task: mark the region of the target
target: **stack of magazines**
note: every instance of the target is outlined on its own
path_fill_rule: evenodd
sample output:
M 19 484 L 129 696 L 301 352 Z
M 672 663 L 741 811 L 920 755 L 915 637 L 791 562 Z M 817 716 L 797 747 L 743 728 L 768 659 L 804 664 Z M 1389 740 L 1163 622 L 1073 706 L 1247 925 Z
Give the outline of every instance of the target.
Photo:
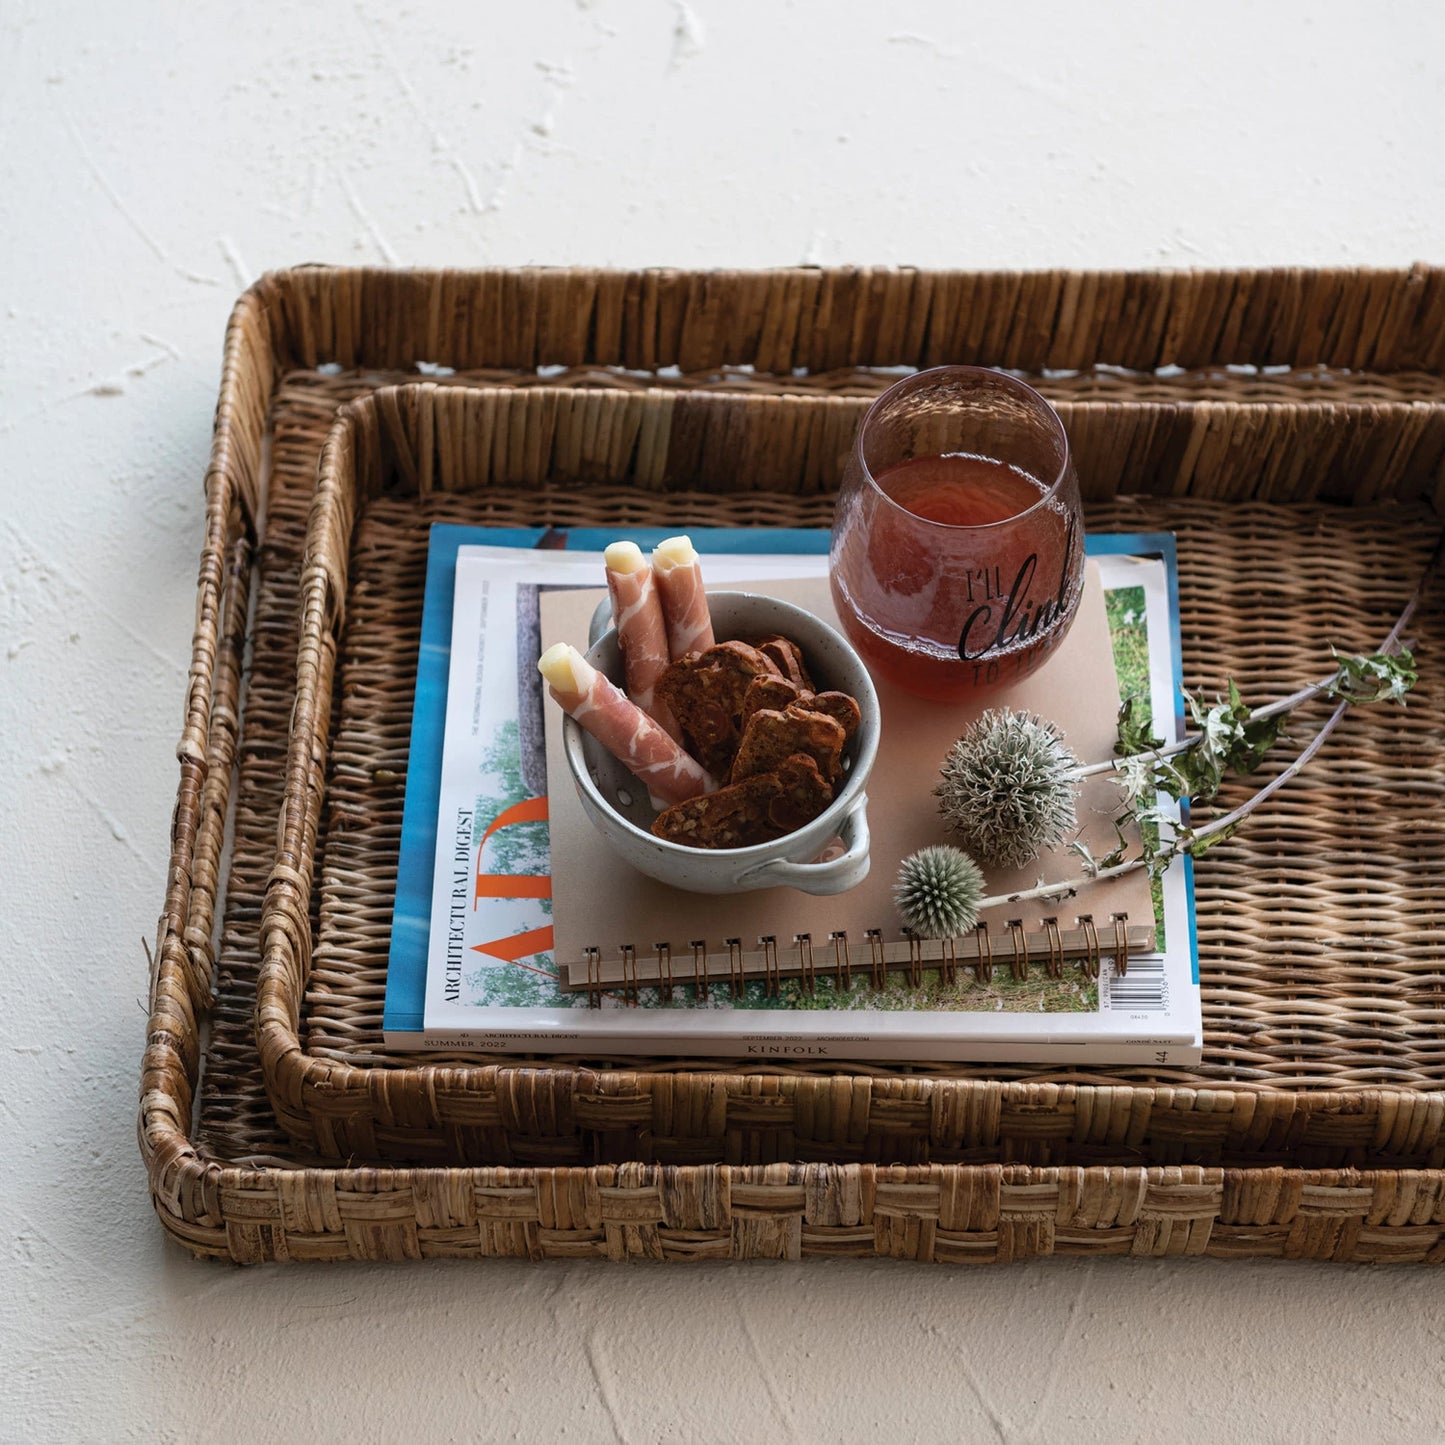
M 873 867 L 863 884 L 828 899 L 783 889 L 718 897 L 679 892 L 629 869 L 585 819 L 561 755 L 559 710 L 545 703 L 535 659 L 553 641 L 585 646 L 589 620 L 605 595 L 602 553 L 614 533 L 432 527 L 384 1021 L 387 1048 L 487 1053 L 664 1056 L 1174 1065 L 1200 1061 L 1200 1004 L 1189 859 L 1177 859 L 1158 881 L 1140 871 L 1049 903 L 1018 904 L 965 940 L 917 940 L 901 929 L 890 894 L 901 858 L 947 836 L 931 790 L 948 746 L 985 706 L 1011 706 L 1051 718 L 1086 762 L 1110 756 L 1120 698 L 1132 697 L 1167 742 L 1183 733 L 1174 541 L 1170 535 L 1091 535 L 1086 593 L 1071 633 L 1033 677 L 976 705 L 921 705 L 880 688 L 883 744 L 868 787 Z M 831 623 L 826 531 L 693 530 L 709 586 L 764 591 L 807 607 Z M 1089 781 L 1080 797 L 1081 841 L 1100 857 L 1113 847 L 1114 782 L 1107 773 Z M 1080 859 L 1061 847 L 1018 872 L 987 876 L 991 894 L 1005 894 L 1080 875 Z M 1089 967 L 1054 957 L 1057 933 L 1082 919 L 1100 938 Z M 1131 941 L 1146 931 L 1147 952 L 1115 948 L 1126 919 Z M 647 548 L 663 536 L 646 528 L 627 535 Z

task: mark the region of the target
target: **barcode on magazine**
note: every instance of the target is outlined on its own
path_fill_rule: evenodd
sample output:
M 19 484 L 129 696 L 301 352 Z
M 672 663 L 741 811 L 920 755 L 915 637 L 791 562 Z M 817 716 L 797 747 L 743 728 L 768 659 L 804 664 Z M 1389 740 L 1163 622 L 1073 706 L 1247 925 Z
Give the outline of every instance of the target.
M 1167 1011 L 1168 996 L 1162 956 L 1130 957 L 1127 974 L 1121 977 L 1110 974 L 1104 981 L 1105 1007 L 1114 1013 L 1158 1013 Z

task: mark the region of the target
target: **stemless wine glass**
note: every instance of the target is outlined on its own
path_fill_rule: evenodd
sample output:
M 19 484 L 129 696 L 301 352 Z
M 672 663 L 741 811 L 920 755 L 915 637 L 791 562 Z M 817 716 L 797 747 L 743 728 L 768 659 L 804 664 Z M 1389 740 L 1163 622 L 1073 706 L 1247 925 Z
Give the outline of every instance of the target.
M 1083 588 L 1084 539 L 1078 485 L 1062 421 L 1036 390 L 1004 372 L 958 365 L 925 371 L 900 381 L 879 397 L 862 421 L 845 473 L 832 531 L 829 570 L 834 602 L 845 631 L 876 675 L 924 698 L 958 701 L 1024 678 L 1043 662 L 1071 626 Z

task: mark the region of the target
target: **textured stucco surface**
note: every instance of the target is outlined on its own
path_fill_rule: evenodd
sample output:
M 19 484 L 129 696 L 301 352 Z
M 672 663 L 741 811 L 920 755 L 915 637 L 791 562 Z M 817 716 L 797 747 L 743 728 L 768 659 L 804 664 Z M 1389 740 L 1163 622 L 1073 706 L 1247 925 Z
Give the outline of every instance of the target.
M 9 1022 L 0 1049 L 0 1439 L 412 1439 L 1430 1440 L 1445 1435 L 1445 1275 L 1412 1270 L 1108 1261 L 965 1271 L 872 1264 L 789 1267 L 352 1267 L 246 1271 L 196 1264 L 164 1244 L 149 1211 L 133 1131 L 146 961 L 161 896 L 208 438 L 224 322 L 233 295 L 263 269 L 292 262 L 734 264 L 858 261 L 973 266 L 1403 263 L 1445 259 L 1443 12 L 1435 4 L 1004 5 L 565 0 L 514 5 L 70 3 L 0 0 L 0 927 Z

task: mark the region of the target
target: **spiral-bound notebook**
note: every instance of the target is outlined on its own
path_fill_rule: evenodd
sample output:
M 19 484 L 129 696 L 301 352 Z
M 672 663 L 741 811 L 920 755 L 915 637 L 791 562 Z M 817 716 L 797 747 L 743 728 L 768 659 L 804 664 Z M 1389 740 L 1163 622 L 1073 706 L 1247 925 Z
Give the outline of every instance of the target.
M 386 1012 L 389 1047 L 542 1052 L 903 1058 L 1182 1062 L 1198 1054 L 1198 997 L 1185 869 L 1169 875 L 1157 900 L 1142 876 L 1090 888 L 1065 904 L 1011 907 L 986 933 L 949 945 L 918 945 L 902 937 L 888 894 L 899 855 L 941 835 L 928 793 L 935 761 L 967 717 L 885 693 L 885 733 L 894 735 L 869 785 L 875 871 L 868 882 L 842 898 L 814 899 L 787 889 L 718 899 L 675 893 L 619 864 L 581 813 L 555 748 L 549 790 L 541 743 L 544 712 L 529 661 L 553 633 L 580 641 L 597 596 L 598 559 L 568 552 L 532 553 L 456 545 L 459 529 L 436 529 L 456 563 L 447 700 L 437 700 L 438 647 L 445 645 L 430 578 Z M 1169 539 L 1092 539 L 1095 553 L 1130 545 L 1155 557 L 1104 557 L 1079 621 L 1058 655 L 1007 700 L 1055 716 L 1087 757 L 1109 754 L 1117 696 L 1111 652 L 1136 672 L 1129 685 L 1149 692 L 1163 732 L 1175 718 L 1176 645 L 1169 618 Z M 767 539 L 815 555 L 710 557 L 707 574 L 716 585 L 766 577 L 768 590 L 828 612 L 819 533 Z M 1157 922 L 1171 946 L 1132 960 L 1125 978 L 1111 964 L 1122 928 L 1137 942 Z M 1097 852 L 1112 846 L 1107 779 L 1081 810 Z M 1077 874 L 1076 859 L 1050 858 L 1031 873 L 990 878 L 994 892 Z M 1087 936 L 1103 966 L 1098 980 L 1060 953 Z M 417 823 L 427 800 L 413 797 L 438 770 L 430 831 Z M 447 717 L 440 770 L 425 749 L 441 743 L 441 713 Z M 423 887 L 421 848 L 433 877 Z

